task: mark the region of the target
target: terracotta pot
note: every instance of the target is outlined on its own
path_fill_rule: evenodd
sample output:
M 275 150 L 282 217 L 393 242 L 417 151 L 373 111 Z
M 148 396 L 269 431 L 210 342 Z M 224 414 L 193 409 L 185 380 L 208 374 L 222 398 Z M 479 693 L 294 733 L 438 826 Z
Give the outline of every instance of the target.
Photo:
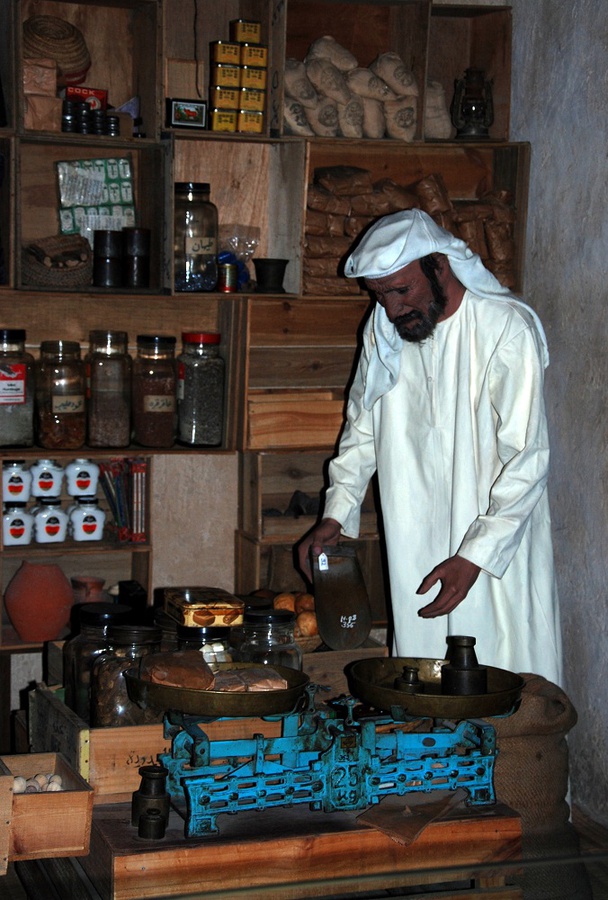
M 4 597 L 6 612 L 20 639 L 24 641 L 41 642 L 57 639 L 69 621 L 73 597 L 72 587 L 69 580 L 58 565 L 33 563 L 24 561 L 7 586 Z
M 104 602 L 108 602 L 109 596 L 103 589 L 105 583 L 105 579 L 93 576 L 76 576 L 71 579 L 73 599 L 75 603 Z

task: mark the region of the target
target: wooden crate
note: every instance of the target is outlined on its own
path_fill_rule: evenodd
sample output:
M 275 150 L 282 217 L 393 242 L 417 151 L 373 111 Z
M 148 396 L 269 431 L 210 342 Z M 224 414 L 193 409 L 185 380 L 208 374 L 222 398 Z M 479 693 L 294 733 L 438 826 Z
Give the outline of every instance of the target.
M 61 752 L 76 771 L 89 782 L 93 790 L 95 803 L 120 802 L 130 801 L 133 792 L 140 784 L 139 767 L 156 763 L 158 754 L 170 751 L 170 740 L 164 737 L 162 724 L 108 728 L 92 728 L 64 704 L 57 691 L 50 690 L 45 684 L 39 684 L 29 695 L 29 738 L 32 751 L 51 750 Z M 250 736 L 255 731 L 261 731 L 269 736 L 280 734 L 278 723 L 264 723 L 261 719 L 242 718 L 209 723 L 206 728 L 210 738 L 227 740 Z
M 316 524 L 317 516 L 314 512 L 285 515 L 294 493 L 300 491 L 313 501 L 318 500 L 320 504 L 327 480 L 327 467 L 332 455 L 327 451 L 317 451 L 288 450 L 278 451 L 244 452 L 241 457 L 240 500 L 240 528 L 255 538 L 276 538 L 296 540 Z M 378 527 L 372 488 L 370 488 L 362 506 L 361 534 L 377 536 Z
M 71 767 L 66 759 L 60 753 L 32 753 L 28 754 L 7 755 L 0 757 L 0 802 L 3 811 L 0 821 L 0 851 L 4 851 L 7 841 L 8 858 L 10 862 L 58 856 L 82 856 L 88 854 L 90 837 L 93 801 L 92 787 Z M 50 772 L 62 775 L 64 791 L 43 793 L 12 794 L 13 777 L 20 775 L 28 779 L 37 774 Z M 5 810 L 7 796 L 13 798 L 10 806 Z
M 247 412 L 248 429 L 247 444 L 248 449 L 335 447 L 344 419 L 344 391 L 285 391 L 268 393 L 251 391 L 248 397 Z

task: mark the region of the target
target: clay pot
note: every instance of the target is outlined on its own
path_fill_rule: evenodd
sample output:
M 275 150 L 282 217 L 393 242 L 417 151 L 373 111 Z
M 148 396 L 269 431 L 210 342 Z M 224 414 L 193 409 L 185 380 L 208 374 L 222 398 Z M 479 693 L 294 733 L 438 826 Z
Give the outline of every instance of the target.
M 92 576 L 76 576 L 71 579 L 73 599 L 75 603 L 106 602 L 110 599 L 108 594 L 103 589 L 105 582 L 103 578 Z
M 8 585 L 4 597 L 6 612 L 20 639 L 24 641 L 41 642 L 57 639 L 69 621 L 73 597 L 72 587 L 69 580 L 57 564 L 30 563 L 24 560 Z

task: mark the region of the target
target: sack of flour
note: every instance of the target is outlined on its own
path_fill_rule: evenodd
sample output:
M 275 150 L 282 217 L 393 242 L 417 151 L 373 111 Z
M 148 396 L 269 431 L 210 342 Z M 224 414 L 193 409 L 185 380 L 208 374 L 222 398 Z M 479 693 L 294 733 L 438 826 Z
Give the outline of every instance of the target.
M 385 132 L 385 116 L 382 102 L 371 98 L 362 97 L 363 111 L 363 135 L 365 138 L 378 139 L 383 139 Z
M 306 73 L 311 83 L 318 93 L 330 98 L 337 103 L 347 103 L 352 95 L 343 73 L 329 60 L 313 58 L 306 63 Z
M 354 94 L 346 104 L 337 103 L 339 127 L 340 133 L 343 137 L 355 138 L 361 138 L 363 135 L 363 119 L 364 115 L 362 99 Z
M 346 80 L 349 87 L 354 93 L 362 97 L 383 101 L 390 99 L 395 99 L 396 95 L 386 82 L 368 68 L 361 68 L 359 67 L 347 73 Z
M 453 127 L 447 107 L 444 88 L 439 82 L 429 81 L 427 85 L 425 97 L 424 128 L 424 139 L 449 139 L 453 133 Z
M 295 59 L 289 58 L 285 60 L 284 78 L 285 92 L 287 96 L 296 100 L 304 107 L 311 108 L 315 108 L 318 104 L 319 98 L 314 88 L 307 75 L 304 63 Z
M 305 61 L 307 62 L 313 59 L 327 59 L 342 72 L 347 72 L 357 67 L 358 63 L 356 58 L 353 54 L 340 44 L 332 37 L 332 36 L 326 35 L 314 41 L 310 46 Z
M 336 137 L 339 132 L 339 125 L 337 104 L 334 100 L 328 97 L 321 97 L 318 106 L 313 109 L 305 109 L 305 113 L 308 123 L 315 135 L 325 137 Z
M 411 70 L 407 67 L 401 57 L 396 52 L 386 52 L 378 56 L 370 65 L 370 69 L 387 83 L 397 96 L 408 95 L 418 96 L 418 88 Z
M 417 113 L 417 97 L 414 95 L 406 95 L 393 100 L 386 101 L 383 105 L 386 124 L 386 132 L 389 137 L 409 142 L 413 140 L 416 131 Z

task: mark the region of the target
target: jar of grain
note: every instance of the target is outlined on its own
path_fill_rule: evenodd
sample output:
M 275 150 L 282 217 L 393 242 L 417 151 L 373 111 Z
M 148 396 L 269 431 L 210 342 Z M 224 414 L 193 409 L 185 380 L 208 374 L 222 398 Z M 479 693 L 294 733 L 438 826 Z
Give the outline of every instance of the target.
M 35 362 L 33 356 L 25 351 L 26 333 L 24 329 L 0 329 L 0 447 L 31 447 L 34 441 L 34 414 Z
M 75 341 L 51 340 L 41 342 L 40 357 L 36 370 L 36 436 L 38 444 L 47 449 L 78 449 L 84 445 L 86 433 L 85 385 L 85 369 L 81 354 L 80 344 Z
M 221 334 L 214 332 L 187 332 L 182 334 L 183 347 L 178 359 L 178 440 L 186 445 L 221 446 L 223 435 L 225 363 L 220 354 Z
M 126 626 L 119 625 L 108 628 L 108 649 L 95 661 L 92 672 L 92 686 L 91 703 L 92 725 L 96 727 L 110 727 L 149 724 L 162 721 L 163 714 L 153 709 L 142 709 L 129 698 L 125 676 L 126 671 L 139 671 L 141 659 L 150 653 L 159 652 L 161 643 L 162 631 L 158 626 Z
M 137 355 L 133 363 L 132 400 L 133 420 L 133 439 L 141 446 L 156 448 L 167 448 L 173 445 L 177 429 L 177 409 L 176 402 L 177 374 L 175 354 L 176 337 L 153 335 L 137 335 Z
M 125 447 L 131 442 L 131 394 L 132 360 L 128 352 L 128 334 L 123 331 L 92 330 L 89 334 L 89 351 L 85 359 L 87 378 L 87 442 L 89 446 L 114 448 Z

